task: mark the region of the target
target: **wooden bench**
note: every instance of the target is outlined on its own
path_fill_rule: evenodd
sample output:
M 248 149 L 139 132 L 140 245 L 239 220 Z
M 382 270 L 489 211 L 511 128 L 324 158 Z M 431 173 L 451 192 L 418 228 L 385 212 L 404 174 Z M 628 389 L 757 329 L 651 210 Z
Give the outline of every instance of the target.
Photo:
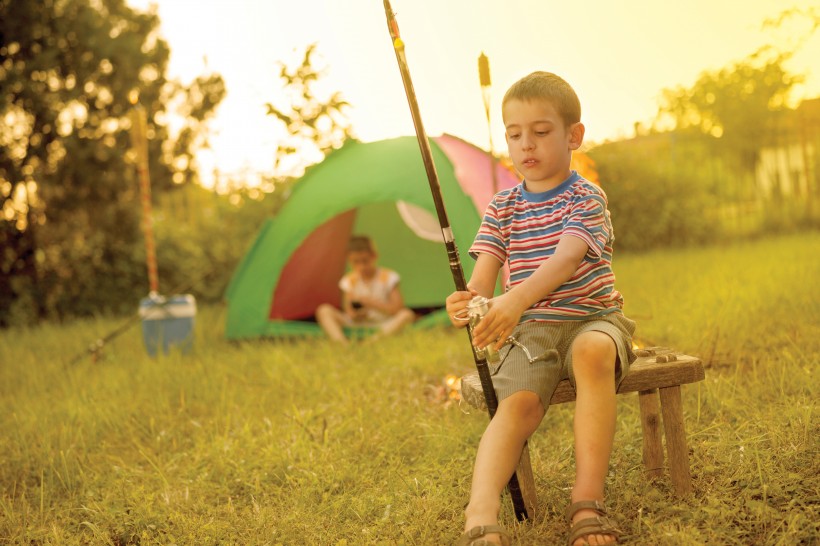
M 671 349 L 659 347 L 650 347 L 636 350 L 638 358 L 630 367 L 629 373 L 620 386 L 618 394 L 638 392 L 643 439 L 643 460 L 647 475 L 653 479 L 663 476 L 664 458 L 662 443 L 661 421 L 665 435 L 670 477 L 676 494 L 682 497 L 691 494 L 692 487 L 681 397 L 681 385 L 700 381 L 706 378 L 702 362 L 699 358 L 677 353 Z M 527 449 L 518 466 L 520 485 L 526 504 L 535 510 L 535 488 Z M 558 386 L 550 401 L 550 405 L 575 401 L 575 392 L 568 380 L 563 380 Z M 462 377 L 462 389 L 469 388 L 481 392 L 481 386 L 476 371 Z

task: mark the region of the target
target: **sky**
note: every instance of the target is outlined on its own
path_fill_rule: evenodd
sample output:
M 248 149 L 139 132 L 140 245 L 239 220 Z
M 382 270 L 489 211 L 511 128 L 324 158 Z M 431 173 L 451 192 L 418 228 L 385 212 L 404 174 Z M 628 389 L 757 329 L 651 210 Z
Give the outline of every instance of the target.
M 764 30 L 761 23 L 792 7 L 817 9 L 817 0 L 622 0 L 590 0 L 573 2 L 546 0 L 392 0 L 424 126 L 429 137 L 448 132 L 488 150 L 491 136 L 495 151 L 505 150 L 500 104 L 505 90 L 519 78 L 537 69 L 553 72 L 568 80 L 580 97 L 588 143 L 632 136 L 635 122 L 652 122 L 662 88 L 693 85 L 702 71 L 717 70 L 748 56 L 766 43 L 788 50 L 810 31 L 807 21 L 799 19 L 781 30 Z M 252 176 L 272 171 L 274 152 L 284 130 L 266 113 L 265 102 L 285 107 L 283 85 L 278 76 L 280 62 L 295 67 L 309 44 L 317 43 L 316 65 L 324 68 L 319 94 L 339 91 L 352 106 L 348 113 L 356 137 L 366 142 L 415 133 L 387 27 L 382 0 L 127 0 L 138 10 L 156 9 L 161 20 L 160 34 L 172 48 L 168 76 L 188 83 L 201 73 L 218 72 L 225 78 L 227 93 L 212 123 L 212 149 L 199 157 L 204 183 L 208 186 L 211 171 Z M 794 101 L 820 95 L 820 29 L 803 44 L 785 68 L 806 76 L 806 83 L 795 89 Z M 490 91 L 491 117 L 488 129 L 476 62 L 483 51 L 489 57 L 492 80 Z

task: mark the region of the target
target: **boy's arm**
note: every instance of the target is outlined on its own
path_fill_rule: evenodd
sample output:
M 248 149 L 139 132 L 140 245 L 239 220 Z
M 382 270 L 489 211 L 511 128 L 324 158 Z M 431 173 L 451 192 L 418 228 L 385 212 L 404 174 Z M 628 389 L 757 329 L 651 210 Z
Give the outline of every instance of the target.
M 474 295 L 481 295 L 487 298 L 492 298 L 498 274 L 502 264 L 491 254 L 480 253 L 467 286 L 469 290 L 453 292 L 446 300 L 446 308 L 452 324 L 457 327 L 464 327 L 468 321 L 456 318 L 456 316 L 466 318 L 466 306 Z
M 479 294 L 489 299 L 493 297 L 498 276 L 500 270 L 502 265 L 492 254 L 480 253 L 478 255 L 474 269 L 468 284 L 468 288 L 473 289 Z
M 497 340 L 496 347 L 500 349 L 507 337 L 511 335 L 521 316 L 528 308 L 548 295 L 572 277 L 589 249 L 585 241 L 575 235 L 566 235 L 561 237 L 553 255 L 542 263 L 531 276 L 508 292 L 494 299 L 490 310 L 473 332 L 474 346 L 483 347 Z

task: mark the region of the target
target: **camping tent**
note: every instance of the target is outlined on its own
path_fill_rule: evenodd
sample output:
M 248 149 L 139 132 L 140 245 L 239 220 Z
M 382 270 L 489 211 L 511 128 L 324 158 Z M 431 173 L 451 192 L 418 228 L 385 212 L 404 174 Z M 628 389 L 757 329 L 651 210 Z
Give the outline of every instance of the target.
M 338 283 L 346 268 L 346 246 L 350 234 L 367 234 L 373 239 L 379 252 L 379 263 L 401 274 L 401 289 L 407 306 L 418 309 L 439 308 L 454 286 L 417 140 L 411 136 L 369 143 L 349 142 L 312 168 L 296 183 L 292 194 L 276 216 L 267 220 L 234 274 L 226 294 L 228 305 L 226 336 L 233 339 L 267 336 L 283 336 L 321 333 L 319 327 L 312 319 L 316 306 L 325 302 L 340 306 Z M 486 152 L 456 137 L 445 135 L 429 139 L 449 219 L 468 279 L 474 262 L 466 254 L 480 223 L 480 218 L 494 193 L 490 159 Z M 496 164 L 496 188 L 502 189 L 514 186 L 519 180 L 505 167 Z M 441 312 L 430 314 L 416 324 L 441 321 Z

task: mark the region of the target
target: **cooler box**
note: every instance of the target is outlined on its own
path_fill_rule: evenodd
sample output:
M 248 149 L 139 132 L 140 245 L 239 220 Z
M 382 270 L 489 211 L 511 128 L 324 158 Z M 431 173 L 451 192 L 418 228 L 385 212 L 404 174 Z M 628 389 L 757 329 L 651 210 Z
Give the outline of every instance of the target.
M 155 356 L 160 352 L 167 354 L 173 346 L 186 353 L 193 347 L 193 336 L 194 318 L 196 314 L 196 307 L 195 298 L 191 295 L 187 294 L 168 297 L 154 295 L 144 298 L 140 301 L 139 315 L 142 319 L 143 336 L 147 351 L 150 356 Z

